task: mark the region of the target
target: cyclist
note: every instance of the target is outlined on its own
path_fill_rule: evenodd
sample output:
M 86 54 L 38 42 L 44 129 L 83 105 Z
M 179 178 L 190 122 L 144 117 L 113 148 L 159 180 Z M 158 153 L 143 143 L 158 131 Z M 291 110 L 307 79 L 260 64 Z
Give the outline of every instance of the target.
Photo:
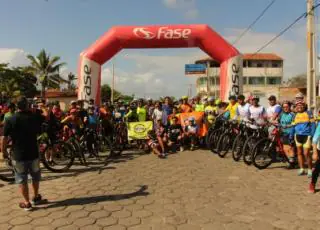
M 204 110 L 205 114 L 205 118 L 206 122 L 208 125 L 209 126 L 211 126 L 213 123 L 215 119 L 215 116 L 217 116 L 217 107 L 215 105 L 215 101 L 214 97 L 209 97 L 208 100 L 208 104 L 205 108 Z
M 87 136 L 86 142 L 87 140 L 87 147 L 90 154 L 93 154 L 93 149 L 94 137 L 97 130 L 97 128 L 99 124 L 99 118 L 95 113 L 95 107 L 93 106 L 89 106 L 88 109 L 88 114 L 84 119 L 84 123 L 87 129 L 86 130 L 87 134 L 86 138 Z
M 193 151 L 195 147 L 195 145 L 197 141 L 197 137 L 199 130 L 199 129 L 198 125 L 197 125 L 194 117 L 190 117 L 187 121 L 187 123 L 185 127 L 185 134 L 186 142 L 189 143 L 190 143 L 190 150 Z
M 314 169 L 312 173 L 312 178 L 311 183 L 310 183 L 308 192 L 311 193 L 315 193 L 315 186 L 317 182 L 320 172 L 320 160 L 318 155 L 320 148 L 320 123 L 318 122 L 316 130 L 312 140 L 313 148 L 313 159 L 315 162 Z
M 138 114 L 138 118 L 139 122 L 142 122 L 147 120 L 147 111 L 144 105 L 144 103 L 143 99 L 140 99 L 138 103 L 137 114 Z
M 281 106 L 278 103 L 277 105 L 276 97 L 273 95 L 272 95 L 268 98 L 269 102 L 269 106 L 266 111 L 267 113 L 267 118 L 270 123 L 272 123 L 276 122 L 282 110 Z
M 160 101 L 156 101 L 155 103 L 155 107 L 153 111 L 152 118 L 152 119 L 154 123 L 154 127 L 156 130 L 157 126 L 157 121 L 160 120 L 162 121 L 163 119 L 163 114 L 162 103 Z
M 148 98 L 147 101 L 147 105 L 145 107 L 147 111 L 147 118 L 148 120 L 152 120 L 152 118 L 153 112 L 155 108 L 153 104 L 153 102 L 151 98 Z
M 248 103 L 246 103 L 245 98 L 243 95 L 239 95 L 238 98 L 238 105 L 236 111 L 236 116 L 232 119 L 237 120 L 244 121 L 248 121 L 250 117 L 250 110 L 249 112 L 250 104 Z
M 135 122 L 139 121 L 139 118 L 137 112 L 137 107 L 135 103 L 131 103 L 129 112 L 125 115 L 125 119 L 129 122 Z
M 291 103 L 287 101 L 284 101 L 282 105 L 282 111 L 279 116 L 279 121 L 280 125 L 283 129 L 281 133 L 281 143 L 283 144 L 283 148 L 284 152 L 288 158 L 289 162 L 288 169 L 290 169 L 294 168 L 294 157 L 293 140 L 290 139 L 290 135 L 292 132 L 292 127 L 290 127 L 294 119 L 295 114 L 291 112 Z
M 148 130 L 147 137 L 148 142 L 147 140 L 148 145 L 152 150 L 154 154 L 158 156 L 160 159 L 161 157 L 161 159 L 166 157 L 166 155 L 161 152 L 160 144 L 159 144 L 157 136 L 154 130 L 150 130 L 149 132 Z
M 236 96 L 232 95 L 229 98 L 229 104 L 227 108 L 226 107 L 226 111 L 229 111 L 230 113 L 230 119 L 234 119 L 234 118 L 236 115 L 236 113 L 238 105 Z
M 197 112 L 204 112 L 205 110 L 205 105 L 202 103 L 201 102 L 200 97 L 198 96 L 196 97 L 195 98 L 195 106 L 194 110 Z
M 305 165 L 305 157 L 307 162 L 308 168 L 307 173 L 308 177 L 312 177 L 312 159 L 310 155 L 311 141 L 313 135 L 315 131 L 315 123 L 314 118 L 311 112 L 306 110 L 306 106 L 304 102 L 300 100 L 296 100 L 296 114 L 292 124 L 294 125 L 290 138 L 293 139 L 293 136 L 297 147 L 298 160 L 300 168 L 297 175 L 305 175 L 304 163 Z
M 259 105 L 260 98 L 256 95 L 252 97 L 252 106 L 249 107 L 250 119 L 250 120 L 255 122 L 256 124 L 261 125 L 265 124 L 266 120 L 267 117 L 265 108 L 263 106 Z M 255 125 L 250 125 L 251 128 L 255 129 L 258 127 Z
M 6 112 L 3 119 L 3 123 L 4 123 L 8 120 L 13 116 L 15 112 L 16 106 L 14 103 L 8 103 L 7 109 L 8 107 L 8 112 Z
M 186 96 L 184 96 L 180 99 L 182 99 L 182 103 L 180 107 L 181 114 L 182 113 L 188 113 L 192 112 L 192 108 L 190 104 L 188 102 L 188 97 Z
M 179 124 L 178 123 L 178 117 L 174 116 L 171 121 L 172 122 L 167 129 L 166 133 L 167 135 L 168 143 L 168 147 L 170 147 L 173 152 L 176 152 L 177 148 L 176 148 L 179 144 L 180 146 L 180 151 L 183 151 L 183 145 L 182 141 L 183 137 L 183 130 L 181 125 Z
M 180 124 L 180 122 L 179 115 L 180 117 L 179 111 L 177 107 L 173 107 L 172 111 L 172 115 L 171 113 L 168 117 L 169 124 L 172 124 L 172 119 L 176 117 L 177 119 L 178 117 L 177 123 Z

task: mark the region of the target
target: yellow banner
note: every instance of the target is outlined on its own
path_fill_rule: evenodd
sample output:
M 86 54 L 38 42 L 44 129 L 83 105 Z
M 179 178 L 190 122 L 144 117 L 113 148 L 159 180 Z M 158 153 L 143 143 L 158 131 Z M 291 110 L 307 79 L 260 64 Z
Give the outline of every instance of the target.
M 145 122 L 129 122 L 128 125 L 128 139 L 129 141 L 132 140 L 147 139 L 147 132 L 153 129 L 153 122 L 151 121 L 147 121 Z

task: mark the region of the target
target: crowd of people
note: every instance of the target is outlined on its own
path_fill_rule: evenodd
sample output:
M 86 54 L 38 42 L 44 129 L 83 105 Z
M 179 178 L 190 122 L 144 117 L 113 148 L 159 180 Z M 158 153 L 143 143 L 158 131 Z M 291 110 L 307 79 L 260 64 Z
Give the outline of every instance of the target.
M 98 125 L 103 125 L 106 135 L 116 135 L 115 124 L 119 123 L 153 121 L 153 129 L 147 133 L 147 144 L 159 158 L 166 158 L 168 154 L 183 151 L 187 146 L 192 150 L 203 143 L 204 139 L 198 135 L 200 128 L 192 115 L 186 122 L 180 119 L 181 113 L 203 112 L 203 123 L 210 127 L 217 119 L 234 120 L 240 122 L 250 122 L 250 127 L 253 129 L 260 125 L 271 124 L 280 125 L 284 131 L 280 134 L 285 153 L 291 163 L 297 156 L 299 166 L 298 175 L 306 175 L 312 179 L 310 184 L 309 191 L 315 193 L 315 185 L 320 172 L 320 161 L 318 155 L 318 150 L 320 146 L 320 124 L 309 110 L 304 100 L 304 95 L 299 93 L 293 102 L 285 101 L 280 104 L 275 96 L 268 97 L 269 104 L 266 108 L 259 104 L 259 96 L 251 96 L 246 99 L 244 95 L 237 96 L 230 96 L 228 103 L 213 97 L 202 97 L 189 98 L 185 96 L 175 102 L 169 97 L 165 97 L 163 101 L 155 101 L 151 99 L 135 99 L 127 104 L 120 100 L 112 104 L 107 102 L 98 107 L 93 100 L 87 101 L 80 100 L 71 102 L 64 112 L 60 107 L 59 101 L 51 102 L 36 98 L 29 100 L 23 97 L 15 101 L 10 99 L 2 94 L 0 102 L 0 118 L 1 136 L 4 136 L 2 147 L 3 157 L 7 157 L 7 138 L 11 136 L 13 144 L 13 158 L 16 170 L 16 180 L 20 185 L 25 201 L 19 206 L 27 210 L 30 206 L 27 179 L 27 174 L 32 173 L 34 194 L 33 204 L 42 199 L 38 192 L 40 179 L 39 158 L 36 148 L 36 139 L 31 139 L 39 134 L 43 123 L 47 123 L 47 132 L 50 139 L 55 140 L 57 130 L 68 128 L 80 133 L 84 128 L 96 129 Z

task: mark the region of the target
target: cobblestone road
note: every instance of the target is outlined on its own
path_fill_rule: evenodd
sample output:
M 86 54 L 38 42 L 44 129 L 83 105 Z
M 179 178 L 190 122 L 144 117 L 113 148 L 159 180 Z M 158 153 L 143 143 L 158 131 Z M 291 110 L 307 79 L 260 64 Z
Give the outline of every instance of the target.
M 165 229 L 192 230 L 203 229 L 207 230 L 220 229 L 232 230 L 251 229 L 259 230 L 282 229 L 320 229 L 320 194 L 311 195 L 307 194 L 308 178 L 296 176 L 296 172 L 283 169 L 278 165 L 262 171 L 246 166 L 242 163 L 236 163 L 229 157 L 222 159 L 206 151 L 196 151 L 170 155 L 166 160 L 160 160 L 152 155 L 137 156 L 128 154 L 103 170 L 97 171 L 91 171 L 76 169 L 63 176 L 55 174 L 44 173 L 44 180 L 41 185 L 42 194 L 49 200 L 48 204 L 40 206 L 33 212 L 25 212 L 17 208 L 17 203 L 21 201 L 15 185 L 3 185 L 0 189 L 0 229 L 73 229 L 89 229 L 138 230 L 152 229 L 156 230 Z

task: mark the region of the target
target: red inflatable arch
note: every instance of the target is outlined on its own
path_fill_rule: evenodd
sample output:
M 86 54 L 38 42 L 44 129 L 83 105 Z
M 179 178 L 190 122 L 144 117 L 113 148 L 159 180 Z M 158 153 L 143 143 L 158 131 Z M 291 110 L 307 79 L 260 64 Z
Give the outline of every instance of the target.
M 152 26 L 118 26 L 112 28 L 87 49 L 80 54 L 80 60 L 78 74 L 79 78 L 78 83 L 78 98 L 86 100 L 93 99 L 98 103 L 100 102 L 101 66 L 121 50 L 127 48 L 177 48 L 198 47 L 221 64 L 220 77 L 220 99 L 227 100 L 229 95 L 238 95 L 242 93 L 242 57 L 238 50 L 231 45 L 207 25 L 168 25 L 156 26 Z

